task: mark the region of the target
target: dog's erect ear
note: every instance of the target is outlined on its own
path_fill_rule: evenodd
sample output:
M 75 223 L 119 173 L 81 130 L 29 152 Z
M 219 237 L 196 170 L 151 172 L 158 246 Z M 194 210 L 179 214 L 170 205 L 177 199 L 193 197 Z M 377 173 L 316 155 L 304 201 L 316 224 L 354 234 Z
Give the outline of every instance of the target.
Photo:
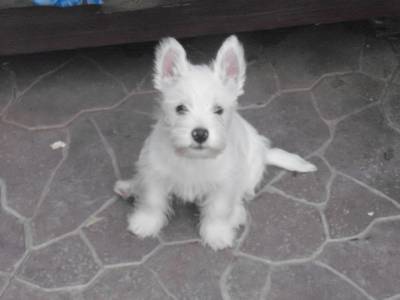
M 161 90 L 166 87 L 170 85 L 180 77 L 186 71 L 188 67 L 188 63 L 186 57 L 186 53 L 184 49 L 180 43 L 176 39 L 172 38 L 166 38 L 161 40 L 156 50 L 155 57 L 154 85 L 156 89 Z
M 245 62 L 243 46 L 241 44 L 238 40 L 236 36 L 232 35 L 225 40 L 218 52 L 216 59 L 214 63 L 214 71 L 221 80 L 225 84 L 229 85 L 237 90 L 237 95 L 241 95 L 243 92 L 243 87 L 245 79 L 246 64 Z

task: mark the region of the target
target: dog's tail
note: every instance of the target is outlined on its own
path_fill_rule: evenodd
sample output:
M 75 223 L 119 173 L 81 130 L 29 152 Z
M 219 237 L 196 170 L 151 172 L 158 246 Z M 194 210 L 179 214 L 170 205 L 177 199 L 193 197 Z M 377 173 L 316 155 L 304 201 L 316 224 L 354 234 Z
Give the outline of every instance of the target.
M 290 171 L 305 172 L 312 172 L 317 170 L 317 167 L 296 154 L 287 152 L 287 151 L 277 148 L 271 148 L 266 151 L 266 164 L 273 165 Z

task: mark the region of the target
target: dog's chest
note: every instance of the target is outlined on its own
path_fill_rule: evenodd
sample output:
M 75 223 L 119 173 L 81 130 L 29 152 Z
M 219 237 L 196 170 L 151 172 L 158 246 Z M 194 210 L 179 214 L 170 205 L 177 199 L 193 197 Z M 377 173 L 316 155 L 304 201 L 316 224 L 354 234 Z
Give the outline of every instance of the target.
M 209 162 L 200 160 L 194 161 L 185 161 L 175 164 L 175 168 L 171 170 L 169 175 L 171 186 L 171 191 L 185 201 L 193 201 L 203 197 L 220 186 L 226 177 L 226 170 L 214 162 Z

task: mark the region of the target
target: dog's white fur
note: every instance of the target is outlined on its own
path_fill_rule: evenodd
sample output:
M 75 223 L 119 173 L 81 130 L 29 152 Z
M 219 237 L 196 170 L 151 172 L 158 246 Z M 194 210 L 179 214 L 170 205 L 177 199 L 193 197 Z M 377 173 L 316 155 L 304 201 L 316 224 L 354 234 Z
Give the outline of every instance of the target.
M 215 60 L 210 66 L 202 65 L 193 65 L 187 60 L 185 50 L 174 38 L 163 39 L 156 50 L 154 85 L 161 93 L 161 110 L 156 123 L 141 152 L 137 165 L 137 174 L 133 179 L 117 182 L 114 189 L 116 193 L 125 198 L 133 195 L 137 196 L 136 207 L 129 219 L 128 229 L 140 237 L 156 236 L 167 222 L 167 218 L 170 208 L 170 196 L 174 194 L 185 201 L 196 201 L 201 209 L 200 234 L 204 242 L 214 249 L 222 249 L 233 245 L 236 229 L 246 221 L 246 212 L 243 204 L 243 200 L 253 198 L 257 185 L 261 181 L 266 164 L 270 164 L 293 171 L 304 172 L 316 171 L 316 167 L 298 156 L 276 148 L 271 148 L 268 139 L 262 136 L 244 119 L 237 112 L 237 99 L 243 92 L 246 65 L 242 46 L 235 36 L 229 36 L 218 52 Z M 192 131 L 197 128 L 208 129 L 208 138 L 204 143 L 198 144 L 192 136 Z M 182 105 L 186 107 L 181 112 L 177 107 Z

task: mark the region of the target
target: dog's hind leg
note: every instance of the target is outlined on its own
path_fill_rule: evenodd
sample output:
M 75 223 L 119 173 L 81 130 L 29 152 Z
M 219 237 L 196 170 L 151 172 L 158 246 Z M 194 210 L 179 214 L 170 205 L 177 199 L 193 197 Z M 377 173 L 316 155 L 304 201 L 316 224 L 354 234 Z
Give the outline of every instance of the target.
M 266 157 L 266 164 L 272 165 L 286 169 L 290 171 L 305 172 L 312 172 L 317 170 L 317 167 L 296 154 L 288 152 L 284 150 L 277 148 L 272 148 L 267 150 Z
M 131 179 L 127 180 L 119 180 L 115 183 L 114 188 L 114 192 L 118 195 L 124 199 L 126 199 L 132 196 L 134 196 L 136 188 L 135 188 L 137 184 L 136 179 Z

